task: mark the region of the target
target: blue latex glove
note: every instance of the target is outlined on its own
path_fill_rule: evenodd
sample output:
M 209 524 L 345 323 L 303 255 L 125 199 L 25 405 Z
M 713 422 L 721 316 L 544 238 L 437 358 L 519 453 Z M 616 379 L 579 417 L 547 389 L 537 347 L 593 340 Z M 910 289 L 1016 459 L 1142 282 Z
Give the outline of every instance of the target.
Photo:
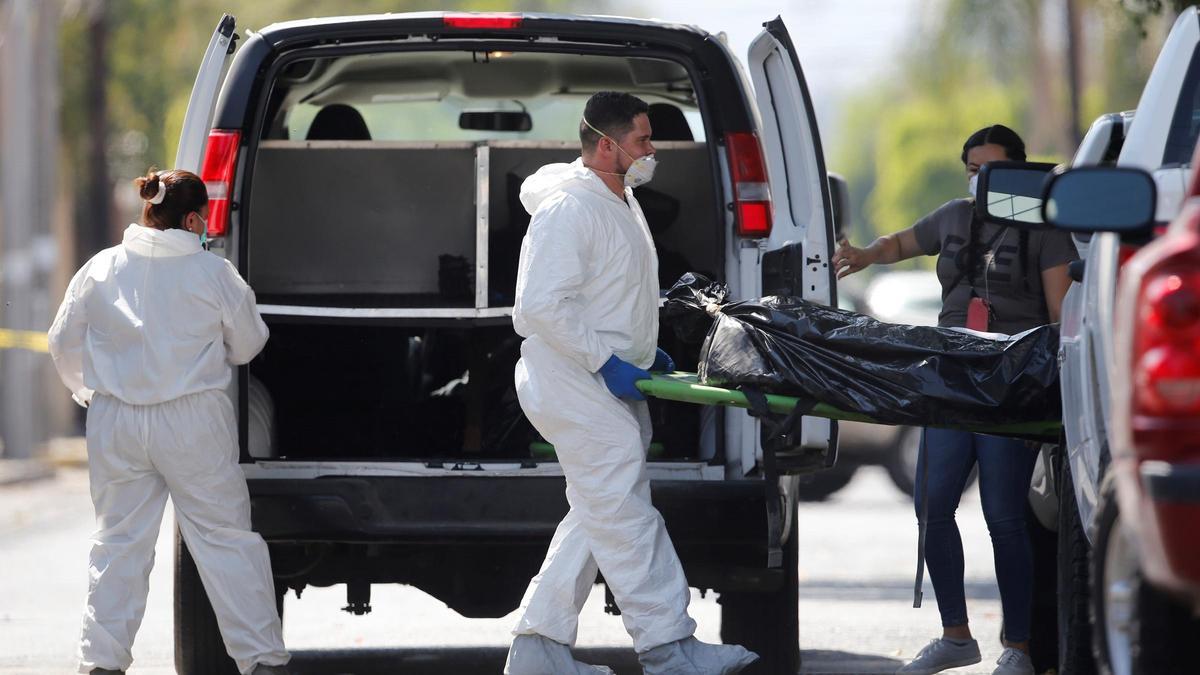
M 668 353 L 658 347 L 654 362 L 650 368 L 650 371 L 668 373 L 674 372 L 676 368 L 675 363 Z
M 644 396 L 635 386 L 636 381 L 650 378 L 650 374 L 646 371 L 624 361 L 613 355 L 599 370 L 607 387 L 613 395 L 619 398 L 640 401 L 645 400 Z

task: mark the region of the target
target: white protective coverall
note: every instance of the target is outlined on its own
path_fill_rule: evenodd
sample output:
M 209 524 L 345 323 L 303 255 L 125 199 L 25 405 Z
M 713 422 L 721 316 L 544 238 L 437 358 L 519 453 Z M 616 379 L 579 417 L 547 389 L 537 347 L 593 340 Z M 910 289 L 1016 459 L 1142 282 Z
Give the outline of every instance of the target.
M 515 634 L 538 634 L 571 646 L 577 635 L 578 615 L 596 579 L 597 563 L 614 596 L 638 653 L 693 635 L 696 625 L 687 612 L 690 594 L 683 571 L 660 514 L 652 505 L 645 463 L 652 429 L 646 403 L 616 399 L 597 371 L 613 355 L 638 367 L 649 368 L 655 359 L 658 331 L 658 280 L 656 252 L 644 215 L 628 187 L 623 201 L 578 159 L 573 163 L 546 165 L 523 183 L 520 198 L 532 218 L 521 252 L 513 320 L 515 330 L 525 338 L 514 378 L 520 404 L 531 423 L 554 447 L 566 478 L 566 495 L 571 508 L 557 529 L 541 569 L 525 593 Z
M 180 529 L 213 606 L 228 651 L 244 674 L 259 664 L 284 665 L 290 658 L 283 645 L 266 543 L 250 527 L 250 505 L 244 474 L 239 469 L 235 411 L 224 389 L 232 379 L 231 364 L 245 364 L 261 350 L 268 336 L 252 291 L 229 262 L 202 250 L 198 236 L 180 229 L 163 231 L 132 224 L 125 232 L 122 244 L 99 252 L 73 277 L 49 334 L 51 356 L 62 379 L 79 403 L 89 406 L 86 425 L 91 489 L 97 520 L 90 556 L 90 581 L 80 645 L 80 673 L 96 668 L 126 670 L 132 662 L 131 647 L 143 616 L 154 551 L 167 496 L 171 496 Z

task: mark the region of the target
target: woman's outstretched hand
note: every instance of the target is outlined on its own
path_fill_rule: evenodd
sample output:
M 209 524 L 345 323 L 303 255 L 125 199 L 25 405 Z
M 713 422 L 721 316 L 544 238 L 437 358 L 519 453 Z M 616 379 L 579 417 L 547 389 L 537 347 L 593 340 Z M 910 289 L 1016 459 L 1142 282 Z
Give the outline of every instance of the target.
M 878 257 L 877 252 L 871 248 L 857 248 L 850 245 L 847 239 L 843 238 L 838 243 L 838 247 L 833 256 L 833 265 L 839 279 L 851 274 L 858 272 L 876 262 Z

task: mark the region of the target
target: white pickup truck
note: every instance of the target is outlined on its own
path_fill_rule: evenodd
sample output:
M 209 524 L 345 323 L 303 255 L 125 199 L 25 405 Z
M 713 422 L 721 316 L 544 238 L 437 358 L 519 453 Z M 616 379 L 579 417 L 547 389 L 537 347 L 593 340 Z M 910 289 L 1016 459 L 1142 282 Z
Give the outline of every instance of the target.
M 1056 465 L 1059 509 L 1059 673 L 1089 672 L 1098 665 L 1104 672 L 1129 673 L 1141 611 L 1131 594 L 1107 586 L 1103 580 L 1115 578 L 1105 566 L 1115 563 L 1112 557 L 1091 549 L 1094 542 L 1110 540 L 1108 530 L 1118 521 L 1111 516 L 1117 507 L 1110 472 L 1110 378 L 1115 369 L 1113 312 L 1116 286 L 1121 265 L 1142 242 L 1111 233 L 1102 233 L 1089 237 L 1076 235 L 1082 260 L 1071 269 L 1075 281 L 1063 302 L 1060 355 L 1065 445 Z M 1093 124 L 1072 161 L 1071 168 L 1111 165 L 1144 169 L 1154 177 L 1158 196 L 1156 221 L 1163 224 L 1174 219 L 1182 205 L 1200 125 L 1200 14 L 1193 6 L 1179 16 L 1158 57 L 1135 112 L 1104 115 Z M 1189 668 L 1185 672 L 1200 672 L 1194 660 Z

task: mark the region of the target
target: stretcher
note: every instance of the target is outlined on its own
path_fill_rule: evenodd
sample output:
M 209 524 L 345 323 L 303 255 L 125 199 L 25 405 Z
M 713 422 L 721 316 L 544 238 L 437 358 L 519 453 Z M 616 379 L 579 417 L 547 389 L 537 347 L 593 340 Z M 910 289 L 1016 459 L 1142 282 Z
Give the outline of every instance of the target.
M 652 374 L 651 379 L 638 381 L 636 385 L 644 395 L 666 400 L 705 405 L 719 405 L 751 409 L 751 402 L 743 391 L 699 384 L 696 374 L 683 372 L 667 374 Z M 765 394 L 766 404 L 770 412 L 785 415 L 792 413 L 799 405 L 808 408 L 807 415 L 839 420 L 875 423 L 873 419 L 864 414 L 841 410 L 831 405 L 784 395 Z M 974 432 L 1053 442 L 1059 439 L 1062 427 L 1061 420 L 1040 421 L 991 426 L 951 427 Z M 924 551 L 928 518 L 926 502 L 922 501 L 920 508 L 918 544 L 918 567 L 914 590 L 914 607 L 921 607 L 924 572 Z M 776 566 L 782 562 L 782 550 L 779 535 L 780 515 L 768 506 L 768 519 L 772 524 L 768 552 L 768 566 Z M 769 497 L 777 496 L 773 491 L 775 481 L 765 481 Z M 923 474 L 920 479 L 923 487 L 928 477 Z M 765 453 L 765 460 L 773 453 Z M 925 495 L 926 489 L 921 487 L 921 493 Z
M 665 400 L 706 405 L 715 405 L 750 408 L 750 403 L 745 393 L 737 390 L 699 384 L 696 373 L 676 372 L 668 374 L 652 374 L 651 379 L 637 381 L 637 387 L 644 395 Z M 1041 421 L 991 426 L 959 427 L 947 427 L 980 433 L 1036 439 L 1057 440 L 1063 425 L 1060 420 Z M 877 423 L 865 414 L 842 410 L 818 401 L 808 414 L 812 416 L 838 420 Z M 810 403 L 796 397 L 766 393 L 766 399 L 771 412 L 785 414 L 792 412 L 799 405 Z

